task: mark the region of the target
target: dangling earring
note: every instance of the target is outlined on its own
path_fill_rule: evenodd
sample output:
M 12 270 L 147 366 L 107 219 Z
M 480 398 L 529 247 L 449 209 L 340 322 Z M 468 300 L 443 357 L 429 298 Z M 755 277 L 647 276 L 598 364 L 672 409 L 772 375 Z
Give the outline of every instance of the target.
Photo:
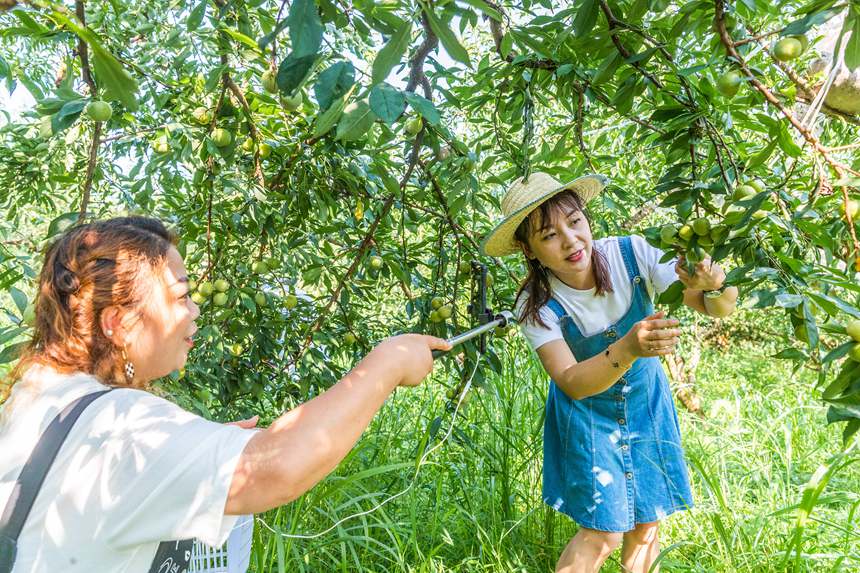
M 124 371 L 127 383 L 131 383 L 133 381 L 135 370 L 134 366 L 128 358 L 127 356 L 126 347 L 124 346 L 121 351 L 123 362 L 124 360 Z

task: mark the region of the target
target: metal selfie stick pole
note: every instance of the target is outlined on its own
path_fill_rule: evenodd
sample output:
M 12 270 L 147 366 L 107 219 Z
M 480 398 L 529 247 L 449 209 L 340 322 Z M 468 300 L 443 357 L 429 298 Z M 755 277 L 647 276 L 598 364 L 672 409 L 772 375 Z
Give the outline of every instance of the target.
M 448 339 L 453 348 L 465 342 L 488 332 L 498 327 L 504 327 L 510 324 L 515 324 L 516 321 L 512 313 L 508 311 L 503 311 L 498 314 L 490 321 L 479 326 Z M 433 357 L 436 358 L 445 354 L 450 351 L 434 350 L 432 352 Z

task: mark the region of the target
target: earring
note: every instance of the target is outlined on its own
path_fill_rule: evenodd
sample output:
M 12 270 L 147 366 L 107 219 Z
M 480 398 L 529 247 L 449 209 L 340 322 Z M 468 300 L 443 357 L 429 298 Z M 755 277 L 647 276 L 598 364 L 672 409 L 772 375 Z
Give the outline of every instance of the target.
M 113 335 L 113 331 L 110 329 L 109 329 L 105 331 L 105 335 L 108 337 L 111 337 Z
M 133 381 L 135 370 L 134 366 L 128 359 L 126 351 L 126 347 L 124 346 L 121 352 L 124 363 L 124 371 L 127 383 L 131 383 Z

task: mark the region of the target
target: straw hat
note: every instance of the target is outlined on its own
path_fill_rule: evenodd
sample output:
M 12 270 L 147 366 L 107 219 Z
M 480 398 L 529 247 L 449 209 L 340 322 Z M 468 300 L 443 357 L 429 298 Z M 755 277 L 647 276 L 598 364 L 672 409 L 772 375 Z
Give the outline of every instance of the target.
M 540 204 L 563 190 L 571 190 L 578 194 L 584 205 L 600 193 L 609 180 L 605 176 L 599 175 L 585 175 L 563 184 L 545 172 L 533 172 L 525 181 L 523 178 L 517 179 L 508 189 L 501 201 L 502 219 L 486 237 L 481 245 L 481 251 L 490 256 L 502 256 L 512 254 L 520 251 L 514 238 L 514 233 L 521 222 Z

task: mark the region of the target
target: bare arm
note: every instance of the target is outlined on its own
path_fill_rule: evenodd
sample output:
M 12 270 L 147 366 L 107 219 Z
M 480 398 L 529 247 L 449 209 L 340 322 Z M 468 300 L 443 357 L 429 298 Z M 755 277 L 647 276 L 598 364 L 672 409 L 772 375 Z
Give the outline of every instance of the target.
M 415 335 L 403 335 L 386 340 L 374 349 L 351 371 L 328 391 L 296 408 L 285 413 L 270 426 L 253 437 L 244 449 L 233 476 L 225 512 L 230 515 L 257 513 L 288 503 L 302 494 L 331 472 L 355 444 L 373 417 L 393 390 L 399 385 L 417 385 L 432 369 L 431 349 L 449 349 L 446 342 L 435 337 Z
M 538 348 L 537 353 L 546 371 L 561 389 L 572 399 L 577 400 L 601 393 L 616 383 L 639 356 L 656 356 L 672 353 L 680 335 L 680 331 L 676 327 L 679 322 L 675 319 L 663 319 L 664 313 L 659 312 L 636 323 L 624 337 L 609 346 L 609 357 L 601 353 L 581 362 L 577 362 L 566 342 L 562 340 L 555 340 Z

